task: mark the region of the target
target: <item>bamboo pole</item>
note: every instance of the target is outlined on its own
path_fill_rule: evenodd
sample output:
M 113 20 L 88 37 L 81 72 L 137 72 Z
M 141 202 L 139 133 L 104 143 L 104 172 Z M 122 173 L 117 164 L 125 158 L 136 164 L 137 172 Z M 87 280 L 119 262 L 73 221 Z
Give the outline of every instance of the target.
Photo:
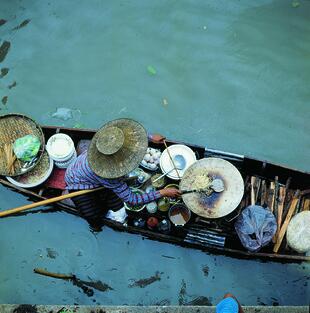
M 50 272 L 40 268 L 34 268 L 33 272 L 42 275 L 59 279 L 71 280 L 75 278 L 75 276 L 71 274 L 67 275 L 68 274 L 63 274 Z
M 277 229 L 276 237 L 276 241 L 278 240 L 279 236 L 280 229 L 281 227 L 283 211 L 284 201 L 286 193 L 286 188 L 284 186 L 280 186 L 279 189 L 279 198 L 278 207 L 277 224 L 278 228 Z
M 251 178 L 251 205 L 255 205 L 255 192 L 254 185 L 255 187 L 256 178 L 257 177 L 253 176 Z
M 302 210 L 303 211 L 309 211 L 310 209 L 310 199 L 304 199 Z
M 272 212 L 273 212 L 275 196 L 275 184 L 276 183 L 272 182 L 271 181 L 270 186 L 268 193 L 268 206 L 271 211 Z
M 40 206 L 42 206 L 60 201 L 61 201 L 65 199 L 74 197 L 94 192 L 104 189 L 106 187 L 97 187 L 99 188 L 84 190 L 78 191 L 63 195 L 44 200 L 37 202 L 29 204 L 15 208 L 0 212 L 0 217 L 4 217 L 10 215 L 20 212 L 30 209 Z
M 301 191 L 297 190 L 294 196 L 288 212 L 285 220 L 280 230 L 279 235 L 273 249 L 273 252 L 277 253 L 281 245 L 289 223 L 296 209 L 296 206 L 299 200 L 300 192 Z
M 264 180 L 262 180 L 261 187 L 261 191 L 260 195 L 261 193 L 260 200 L 260 205 L 262 206 L 266 204 L 266 200 L 267 196 L 266 195 L 267 191 L 266 186 L 266 181 Z
M 254 191 L 255 193 L 255 205 L 258 202 L 259 194 L 261 187 L 261 181 L 263 180 L 257 177 L 256 179 Z

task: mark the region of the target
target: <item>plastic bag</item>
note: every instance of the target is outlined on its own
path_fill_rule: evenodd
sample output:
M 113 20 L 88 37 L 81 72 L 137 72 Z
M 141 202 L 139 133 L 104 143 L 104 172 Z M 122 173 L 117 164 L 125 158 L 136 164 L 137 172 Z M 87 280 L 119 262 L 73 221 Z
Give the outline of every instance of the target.
M 72 119 L 73 119 L 76 121 L 80 120 L 81 115 L 81 111 L 77 109 L 72 109 L 64 107 L 61 107 L 56 109 L 56 113 L 55 111 L 52 115 L 53 118 L 56 118 L 65 121 Z
M 31 161 L 37 154 L 40 148 L 41 143 L 38 137 L 37 137 L 33 135 L 26 135 L 26 136 L 16 139 L 13 145 L 13 149 L 15 154 L 17 158 L 25 162 Z
M 272 239 L 277 229 L 277 225 L 275 217 L 269 210 L 257 205 L 252 205 L 245 208 L 239 217 L 235 224 L 235 228 L 238 235 L 241 241 L 242 245 L 250 251 L 255 252 L 268 244 Z

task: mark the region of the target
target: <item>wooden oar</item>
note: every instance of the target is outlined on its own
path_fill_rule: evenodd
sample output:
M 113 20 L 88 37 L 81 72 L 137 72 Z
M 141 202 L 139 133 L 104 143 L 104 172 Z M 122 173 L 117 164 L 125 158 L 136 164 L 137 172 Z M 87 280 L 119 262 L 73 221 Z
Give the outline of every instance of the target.
M 94 192 L 104 189 L 106 187 L 97 187 L 99 188 L 84 190 L 78 191 L 55 197 L 37 202 L 22 206 L 4 211 L 0 212 L 0 217 L 8 216 L 9 215 L 23 211 L 37 207 L 57 202 L 65 199 L 74 197 Z

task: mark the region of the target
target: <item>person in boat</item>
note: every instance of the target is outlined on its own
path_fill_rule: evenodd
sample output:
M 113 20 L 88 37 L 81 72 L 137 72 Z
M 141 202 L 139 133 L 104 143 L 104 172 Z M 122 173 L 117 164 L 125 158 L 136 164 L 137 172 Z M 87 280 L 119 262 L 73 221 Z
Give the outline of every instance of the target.
M 119 119 L 107 123 L 98 130 L 92 139 L 88 149 L 79 155 L 73 163 L 67 168 L 65 176 L 66 188 L 71 192 L 79 190 L 91 189 L 103 186 L 106 188 L 101 191 L 73 197 L 72 200 L 82 216 L 90 221 L 94 221 L 108 210 L 116 211 L 122 208 L 125 202 L 131 206 L 142 205 L 156 200 L 162 197 L 176 197 L 180 196 L 180 190 L 173 188 L 168 188 L 157 191 L 140 194 L 133 193 L 123 178 L 133 170 L 138 167 L 144 156 L 148 145 L 148 139 L 155 143 L 161 143 L 165 138 L 158 134 L 148 135 L 142 125 L 135 121 L 130 119 Z
M 217 304 L 216 309 L 216 313 L 244 313 L 244 312 L 239 302 L 236 298 L 235 296 L 230 293 L 226 293 L 221 301 Z

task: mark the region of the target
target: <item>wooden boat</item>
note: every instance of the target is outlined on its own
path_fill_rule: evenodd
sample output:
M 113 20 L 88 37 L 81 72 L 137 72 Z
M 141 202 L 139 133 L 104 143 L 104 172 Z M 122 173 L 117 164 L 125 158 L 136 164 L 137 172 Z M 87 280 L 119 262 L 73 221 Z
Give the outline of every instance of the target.
M 183 227 L 172 227 L 171 232 L 166 234 L 144 228 L 133 226 L 133 220 L 139 217 L 146 218 L 151 215 L 144 210 L 140 212 L 128 212 L 129 216 L 127 222 L 123 224 L 102 217 L 102 224 L 117 230 L 141 235 L 151 239 L 197 249 L 216 254 L 224 254 L 240 258 L 261 259 L 285 262 L 295 262 L 310 261 L 310 257 L 291 250 L 285 243 L 285 237 L 278 253 L 273 252 L 274 244 L 270 244 L 259 252 L 253 253 L 246 251 L 243 247 L 234 229 L 234 221 L 243 209 L 250 204 L 268 205 L 268 207 L 272 207 L 280 225 L 282 225 L 292 204 L 297 203 L 294 213 L 310 209 L 310 173 L 304 172 L 237 154 L 229 153 L 191 144 L 183 143 L 190 147 L 195 153 L 198 159 L 212 156 L 227 160 L 236 166 L 242 175 L 245 183 L 245 193 L 240 204 L 232 214 L 217 220 L 209 220 L 192 215 L 190 222 Z M 20 188 L 7 181 L 4 177 L 0 177 L 0 183 L 18 192 L 28 196 L 32 199 L 40 200 L 60 195 L 63 190 L 53 189 L 43 185 L 30 189 Z M 56 133 L 64 133 L 70 136 L 77 146 L 80 140 L 91 140 L 96 130 L 82 129 L 76 129 L 52 126 L 43 126 L 43 130 L 46 140 Z M 78 215 L 77 210 L 72 206 L 60 202 L 57 207 L 70 213 Z M 166 213 L 160 212 L 155 214 L 160 218 L 167 217 Z M 149 144 L 164 151 L 164 146 Z M 167 141 L 168 145 L 180 142 Z M 298 197 L 298 201 L 293 201 L 294 196 Z

